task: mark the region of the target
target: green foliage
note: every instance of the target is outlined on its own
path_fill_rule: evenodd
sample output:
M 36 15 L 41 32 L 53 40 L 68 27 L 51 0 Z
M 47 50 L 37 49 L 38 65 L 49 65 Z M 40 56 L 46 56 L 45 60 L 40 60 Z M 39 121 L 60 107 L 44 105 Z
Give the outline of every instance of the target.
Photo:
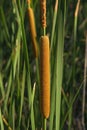
M 50 43 L 50 55 L 51 89 L 50 94 L 51 92 L 51 97 L 50 115 L 49 119 L 45 120 L 43 125 L 43 118 L 40 111 L 40 89 L 39 66 L 39 62 L 40 64 L 39 57 L 36 60 L 33 55 L 33 50 L 31 45 L 31 41 L 30 30 L 27 12 L 27 0 L 21 0 L 23 1 L 17 0 L 7 1 L 1 0 L 0 3 L 0 129 L 3 130 L 41 130 L 44 124 L 45 128 L 44 129 L 55 130 L 64 130 L 79 129 L 77 119 L 82 126 L 81 118 L 82 120 L 82 95 L 81 91 L 83 86 L 84 76 L 84 70 L 85 44 L 86 38 L 85 34 L 87 30 L 87 20 L 86 16 L 87 8 L 87 2 L 81 1 L 80 4 L 77 17 L 75 13 L 77 1 L 69 0 L 68 1 L 64 0 L 53 0 L 47 1 L 47 29 L 44 31 L 49 35 Z M 31 3 L 32 8 L 34 9 L 37 33 L 37 39 L 39 45 L 39 39 L 41 35 L 40 16 L 39 12 L 40 8 L 39 1 L 37 0 L 36 1 L 32 0 Z M 85 118 L 85 126 L 87 129 L 87 110 L 85 110 L 84 118 Z

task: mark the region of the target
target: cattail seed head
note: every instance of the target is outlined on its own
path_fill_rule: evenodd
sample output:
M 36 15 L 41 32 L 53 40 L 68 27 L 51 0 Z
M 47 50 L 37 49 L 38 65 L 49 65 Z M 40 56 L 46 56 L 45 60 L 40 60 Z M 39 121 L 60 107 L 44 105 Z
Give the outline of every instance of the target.
M 41 100 L 41 111 L 44 117 L 47 118 L 49 117 L 50 109 L 50 64 L 49 60 L 50 62 L 49 49 L 49 40 L 48 36 L 42 36 L 40 40 L 40 84 L 41 92 L 40 90 Z
M 28 9 L 29 21 L 29 26 L 30 24 L 29 28 L 30 26 L 30 31 L 31 35 L 32 43 L 34 51 L 35 57 L 38 57 L 38 47 L 36 39 L 37 34 L 36 33 L 36 28 L 35 24 L 34 13 L 32 9 L 32 8 L 29 7 Z
M 46 28 L 46 0 L 40 0 L 40 4 L 41 12 L 41 22 L 42 28 Z
M 35 24 L 34 13 L 32 9 L 33 8 L 28 8 L 29 21 L 30 29 L 32 40 L 34 37 L 35 39 L 37 35 L 36 34 L 36 28 Z

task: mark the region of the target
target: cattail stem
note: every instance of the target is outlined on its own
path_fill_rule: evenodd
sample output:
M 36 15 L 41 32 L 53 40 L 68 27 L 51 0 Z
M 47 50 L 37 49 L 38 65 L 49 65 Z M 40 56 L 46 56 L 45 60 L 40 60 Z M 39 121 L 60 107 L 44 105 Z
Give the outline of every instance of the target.
M 27 0 L 28 7 L 30 7 L 30 4 L 31 0 Z
M 43 34 L 45 37 L 46 33 L 46 28 L 43 28 Z
M 43 130 L 46 130 L 46 118 L 43 118 Z

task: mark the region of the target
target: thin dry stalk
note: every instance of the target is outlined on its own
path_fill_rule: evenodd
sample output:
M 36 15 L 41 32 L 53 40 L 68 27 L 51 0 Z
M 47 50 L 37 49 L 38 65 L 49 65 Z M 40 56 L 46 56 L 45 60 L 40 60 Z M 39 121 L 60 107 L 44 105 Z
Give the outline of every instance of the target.
M 80 0 L 78 0 L 75 12 L 75 17 L 79 16 L 78 15 L 79 8 L 80 4 Z

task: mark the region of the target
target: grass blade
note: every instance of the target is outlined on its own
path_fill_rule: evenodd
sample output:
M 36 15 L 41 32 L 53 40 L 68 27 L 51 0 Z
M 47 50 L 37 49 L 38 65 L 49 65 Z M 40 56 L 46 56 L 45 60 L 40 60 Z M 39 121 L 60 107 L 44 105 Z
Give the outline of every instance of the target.
M 8 111 L 7 110 L 7 103 L 9 98 L 10 90 L 11 92 L 12 79 L 12 68 L 10 71 L 9 79 L 8 79 L 7 92 L 5 98 L 4 110 Z
M 1 130 L 4 130 L 4 126 L 1 113 L 1 108 L 0 111 L 0 126 Z
M 32 99 L 31 108 L 31 117 L 32 121 L 31 124 L 32 130 L 35 130 L 35 123 L 34 114 L 34 110 L 33 105 L 34 101 L 35 91 L 36 83 L 34 83 L 32 95 Z
M 53 23 L 52 29 L 51 40 L 51 51 L 53 47 L 53 40 L 54 36 L 55 32 L 54 34 L 55 30 L 55 28 L 57 16 L 58 10 L 58 0 L 56 0 L 54 12 Z
M 5 93 L 3 83 L 2 76 L 0 72 L 0 87 L 2 95 L 3 100 L 5 97 Z
M 9 33 L 8 28 L 5 17 L 4 12 L 2 6 L 0 6 L 0 10 L 2 21 L 3 24 L 8 38 L 9 38 Z
M 56 128 L 54 129 L 59 130 L 60 126 L 60 113 L 61 99 L 61 92 L 62 82 L 62 78 L 63 74 L 62 76 L 63 70 L 63 56 L 64 42 L 64 24 L 62 11 L 60 9 L 59 20 L 60 18 L 58 25 L 58 40 L 57 51 L 56 49 L 57 53 L 57 61 L 56 65 L 57 63 L 56 74 Z
M 22 114 L 22 111 L 24 99 L 24 95 L 25 85 L 26 74 L 25 63 L 24 64 L 22 77 L 22 82 L 21 95 L 21 99 L 20 108 L 19 121 L 19 128 L 20 126 Z

